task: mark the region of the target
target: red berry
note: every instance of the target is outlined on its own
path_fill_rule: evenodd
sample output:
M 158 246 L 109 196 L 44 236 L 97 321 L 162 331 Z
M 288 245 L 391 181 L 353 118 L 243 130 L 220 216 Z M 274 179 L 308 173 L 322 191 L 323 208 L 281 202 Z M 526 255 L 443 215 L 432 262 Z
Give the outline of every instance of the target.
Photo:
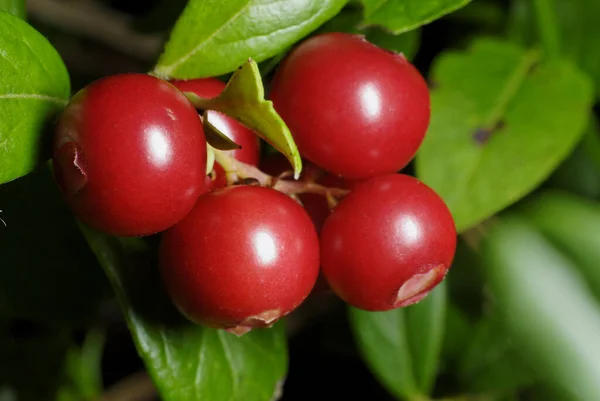
M 251 130 L 247 128 L 233 119 L 221 113 L 214 111 L 209 111 L 207 114 L 209 122 L 211 123 L 234 142 L 242 147 L 232 151 L 233 156 L 239 161 L 256 166 L 258 165 L 260 153 L 258 136 Z M 179 80 L 170 81 L 183 92 L 192 92 L 201 97 L 208 98 L 213 98 L 217 96 L 222 92 L 226 85 L 222 82 L 214 78 L 206 78 L 185 81 Z
M 269 188 L 250 186 L 232 186 L 203 195 L 192 211 L 185 219 L 163 234 L 160 249 L 160 265 L 168 291 L 180 311 L 191 320 L 212 327 L 226 329 L 240 335 L 255 327 L 266 327 L 296 308 L 308 296 L 316 281 L 319 265 L 319 247 L 317 234 L 307 214 L 294 200 L 279 192 Z
M 290 129 L 302 155 L 328 171 L 352 179 L 363 179 L 400 170 L 411 160 L 422 142 L 429 124 L 430 102 L 427 84 L 419 72 L 401 55 L 390 53 L 368 42 L 360 36 L 341 33 L 326 33 L 311 38 L 302 43 L 290 53 L 277 70 L 273 82 L 270 96 L 276 109 Z
M 68 204 L 79 219 L 93 227 L 110 234 L 122 236 L 138 236 L 151 234 L 165 230 L 180 220 L 191 210 L 203 188 L 206 166 L 206 144 L 201 122 L 195 109 L 181 91 L 167 82 L 145 74 L 121 74 L 101 79 L 85 87 L 72 98 L 60 118 L 54 140 L 54 161 L 55 176 Z
M 413 177 L 399 174 L 388 174 L 373 178 L 356 186 L 350 194 L 342 200 L 324 224 L 321 234 L 321 263 L 323 273 L 334 292 L 349 304 L 361 309 L 373 311 L 383 311 L 412 304 L 423 298 L 438 284 L 442 281 L 453 260 L 456 244 L 456 232 L 453 219 L 443 200 L 430 188 Z

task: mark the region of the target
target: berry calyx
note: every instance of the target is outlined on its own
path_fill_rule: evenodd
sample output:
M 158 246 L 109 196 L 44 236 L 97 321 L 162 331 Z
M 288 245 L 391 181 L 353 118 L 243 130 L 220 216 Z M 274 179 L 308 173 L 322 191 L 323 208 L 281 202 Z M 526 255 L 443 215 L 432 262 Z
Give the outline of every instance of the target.
M 335 293 L 348 303 L 358 308 L 371 311 L 382 311 L 410 305 L 420 300 L 442 281 L 453 260 L 456 246 L 456 231 L 453 219 L 445 203 L 433 190 L 413 177 L 400 174 L 388 174 L 372 178 L 355 186 L 351 193 L 342 200 L 325 222 L 320 236 L 322 272 Z
M 422 142 L 429 124 L 430 112 L 430 102 L 427 84 L 416 68 L 401 55 L 388 52 L 368 42 L 360 36 L 341 33 L 327 33 L 312 37 L 300 44 L 289 54 L 276 71 L 272 84 L 270 96 L 275 108 L 290 129 L 301 154 L 327 171 L 352 179 L 364 179 L 383 174 L 397 172 L 410 162 Z
M 161 271 L 168 291 L 179 310 L 192 321 L 211 327 L 222 328 L 237 334 L 242 334 L 256 327 L 267 327 L 299 306 L 311 291 L 317 278 L 319 266 L 319 246 L 317 234 L 306 212 L 291 198 L 273 189 L 254 186 L 232 186 L 204 194 L 186 218 L 163 234 L 159 251 Z

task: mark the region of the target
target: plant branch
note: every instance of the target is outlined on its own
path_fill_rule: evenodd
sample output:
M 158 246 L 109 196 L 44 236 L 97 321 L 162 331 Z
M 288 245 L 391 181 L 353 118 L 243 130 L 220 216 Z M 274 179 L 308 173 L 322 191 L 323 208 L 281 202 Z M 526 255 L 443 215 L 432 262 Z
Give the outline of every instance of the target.
M 560 34 L 555 11 L 553 8 L 553 2 L 548 0 L 534 0 L 533 4 L 537 21 L 538 32 L 540 40 L 547 56 L 554 58 L 560 56 Z
M 71 1 L 51 0 L 28 0 L 26 6 L 31 17 L 68 33 L 95 40 L 132 57 L 146 61 L 153 61 L 159 53 L 164 39 L 158 35 L 142 34 L 137 32 L 131 28 L 131 18 L 125 14 L 111 10 L 98 2 L 86 0 Z
M 253 180 L 263 186 L 272 188 L 289 195 L 296 195 L 304 193 L 309 193 L 322 195 L 328 197 L 341 198 L 347 195 L 350 191 L 346 189 L 338 188 L 331 188 L 309 181 L 302 181 L 282 179 L 289 174 L 285 173 L 278 177 L 271 176 L 263 172 L 256 167 L 239 161 L 232 156 L 230 152 L 213 149 L 215 161 L 225 170 L 228 184 L 234 184 L 244 180 Z

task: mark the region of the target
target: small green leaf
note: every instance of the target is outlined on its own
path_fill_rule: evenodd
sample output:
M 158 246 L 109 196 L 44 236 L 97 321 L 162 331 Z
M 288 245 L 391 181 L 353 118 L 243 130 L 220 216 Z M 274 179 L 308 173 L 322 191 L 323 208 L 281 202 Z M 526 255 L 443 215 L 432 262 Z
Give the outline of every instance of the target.
M 558 60 L 543 61 L 537 52 L 524 50 L 512 44 L 490 39 L 479 39 L 467 52 L 443 54 L 437 61 L 432 77 L 434 88 L 431 93 L 432 115 L 430 127 L 416 159 L 417 175 L 441 195 L 452 211 L 458 231 L 462 232 L 523 197 L 546 178 L 572 150 L 585 131 L 592 102 L 591 82 L 569 63 Z
M 42 150 L 45 144 L 44 131 L 45 124 L 67 104 L 70 92 L 69 76 L 60 56 L 48 41 L 39 33 L 22 20 L 6 13 L 0 12 L 0 47 L 2 51 L 0 59 L 0 183 L 9 181 L 31 172 L 46 156 Z
M 287 346 L 282 324 L 278 324 L 272 329 L 256 329 L 240 337 L 225 332 L 193 324 L 182 317 L 173 306 L 163 288 L 157 264 L 157 256 L 148 242 L 154 239 L 128 238 L 120 239 L 107 236 L 82 226 L 83 232 L 111 281 L 123 310 L 130 331 L 149 372 L 165 401 L 193 401 L 216 400 L 247 401 L 270 401 L 278 391 L 287 369 Z
M 25 19 L 26 13 L 25 0 L 0 0 L 0 11 L 6 12 L 22 19 Z
M 210 121 L 209 115 L 215 111 L 207 110 L 203 118 L 203 124 L 204 132 L 206 137 L 206 141 L 213 147 L 220 150 L 233 150 L 241 148 L 241 146 L 237 144 L 215 126 Z
M 360 0 L 364 6 L 364 24 L 369 25 L 377 25 L 381 26 L 395 34 L 397 34 L 408 31 L 429 23 L 468 4 L 472 0 Z
M 191 0 L 174 27 L 169 41 L 153 73 L 163 78 L 181 78 L 185 79 L 214 76 L 233 71 L 250 57 L 259 62 L 276 55 L 292 45 L 338 13 L 345 4 L 347 0 L 227 0 Z
M 558 191 L 545 191 L 528 200 L 517 209 L 526 217 L 531 220 L 540 231 L 545 236 L 562 251 L 577 263 L 578 270 L 585 276 L 590 287 L 600 301 L 600 270 L 598 266 L 600 259 L 600 237 L 599 233 L 600 221 L 600 204 L 585 198 Z
M 354 8 L 346 8 L 336 16 L 320 27 L 317 33 L 332 32 L 344 32 L 364 35 L 368 41 L 384 49 L 398 53 L 402 53 L 407 59 L 412 60 L 416 54 L 418 50 L 420 42 L 420 30 L 416 29 L 397 35 L 391 33 L 379 27 L 367 27 L 361 26 L 362 16 L 362 10 Z
M 48 167 L 43 167 L 27 176 L 0 186 L 0 271 L 0 315 L 22 317 L 54 324 L 79 326 L 88 323 L 96 318 L 101 302 L 109 292 L 110 288 L 102 270 L 81 234 L 72 214 L 66 206 Z
M 417 400 L 426 399 L 424 395 L 430 393 L 437 373 L 438 363 L 442 345 L 445 321 L 446 299 L 445 283 L 442 283 L 418 304 L 403 308 L 382 312 L 369 312 L 350 307 L 350 316 L 353 331 L 361 353 L 372 372 L 391 393 L 400 399 Z
M 92 328 L 87 333 L 81 346 L 72 345 L 66 355 L 66 366 L 67 376 L 70 382 L 71 386 L 70 392 L 74 392 L 81 397 L 87 400 L 94 400 L 101 394 L 103 389 L 102 376 L 102 358 L 104 350 L 105 340 L 105 332 L 97 328 Z
M 185 93 L 197 108 L 204 110 L 216 110 L 233 118 L 253 131 L 286 156 L 294 169 L 296 179 L 298 178 L 302 169 L 302 160 L 291 133 L 285 123 L 274 109 L 272 102 L 264 99 L 264 90 L 257 64 L 252 60 L 248 60 L 232 75 L 225 89 L 216 98 L 204 99 L 191 92 Z
M 585 281 L 572 261 L 568 259 L 522 218 L 513 215 L 501 217 L 493 226 L 483 245 L 483 256 L 491 290 L 498 309 L 505 319 L 506 327 L 513 333 L 517 351 L 526 358 L 533 369 L 548 383 L 562 388 L 565 394 L 561 399 L 573 401 L 600 400 L 600 374 L 598 338 L 600 331 L 600 305 L 590 292 Z

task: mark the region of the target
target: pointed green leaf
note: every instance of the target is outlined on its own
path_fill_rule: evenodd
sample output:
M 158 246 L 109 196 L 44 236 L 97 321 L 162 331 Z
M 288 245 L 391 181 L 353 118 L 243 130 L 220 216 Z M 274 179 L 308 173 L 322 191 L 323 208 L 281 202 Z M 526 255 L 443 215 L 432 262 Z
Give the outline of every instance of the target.
M 369 312 L 350 307 L 350 315 L 353 332 L 362 355 L 372 372 L 391 393 L 400 399 L 416 400 L 425 399 L 424 394 L 430 394 L 437 374 L 438 363 L 444 335 L 446 303 L 446 286 L 443 282 L 418 304 L 403 308 L 382 312 Z
M 249 60 L 237 69 L 228 82 L 226 87 L 217 98 L 205 99 L 190 92 L 185 93 L 197 108 L 204 110 L 216 110 L 233 118 L 252 130 L 287 157 L 294 169 L 296 179 L 298 178 L 302 169 L 302 160 L 291 133 L 285 123 L 275 110 L 271 101 L 264 100 L 264 90 L 257 64 L 253 60 Z
M 0 183 L 9 181 L 29 173 L 47 156 L 43 154 L 43 147 L 48 138 L 44 138 L 44 128 L 49 119 L 62 109 L 67 102 L 70 91 L 69 76 L 60 56 L 48 41 L 39 33 L 25 22 L 9 14 L 0 12 L 0 90 Z
M 251 57 L 259 62 L 278 54 L 314 30 L 320 25 L 338 13 L 345 4 L 346 0 L 213 0 L 190 0 L 171 33 L 171 37 L 153 73 L 163 78 L 182 78 L 186 79 L 219 75 L 233 71 L 247 59 Z
M 25 18 L 26 14 L 25 0 L 0 0 L 0 11 L 6 12 L 13 15 L 23 19 Z
M 585 281 L 572 261 L 568 259 L 521 217 L 505 216 L 500 218 L 492 228 L 483 245 L 483 256 L 491 290 L 499 311 L 503 314 L 507 326 L 514 335 L 514 340 L 519 353 L 525 357 L 539 376 L 545 379 L 547 383 L 561 388 L 564 393 L 563 399 L 573 401 L 586 401 L 600 399 L 600 363 L 600 350 L 598 343 L 600 328 L 600 305 L 590 292 Z
M 442 54 L 435 64 L 431 81 L 435 85 L 431 93 L 432 117 L 430 127 L 416 159 L 417 175 L 441 195 L 453 214 L 459 232 L 464 231 L 518 200 L 542 182 L 572 150 L 585 131 L 592 102 L 591 84 L 588 79 L 569 63 L 558 60 L 544 61 L 536 51 L 527 51 L 509 43 L 488 39 L 480 39 L 467 52 Z
M 467 4 L 472 0 L 360 0 L 364 6 L 364 24 L 369 25 L 378 25 L 396 34 L 408 31 L 429 23 Z
M 139 353 L 143 359 L 149 372 L 165 401 L 193 401 L 216 400 L 247 401 L 270 401 L 279 391 L 287 370 L 287 346 L 282 324 L 278 324 L 272 329 L 256 329 L 240 337 L 218 330 L 205 328 L 187 321 L 175 309 L 163 289 L 157 265 L 156 255 L 147 241 L 139 238 L 119 239 L 107 236 L 82 226 L 84 234 L 111 281 L 118 298 Z

